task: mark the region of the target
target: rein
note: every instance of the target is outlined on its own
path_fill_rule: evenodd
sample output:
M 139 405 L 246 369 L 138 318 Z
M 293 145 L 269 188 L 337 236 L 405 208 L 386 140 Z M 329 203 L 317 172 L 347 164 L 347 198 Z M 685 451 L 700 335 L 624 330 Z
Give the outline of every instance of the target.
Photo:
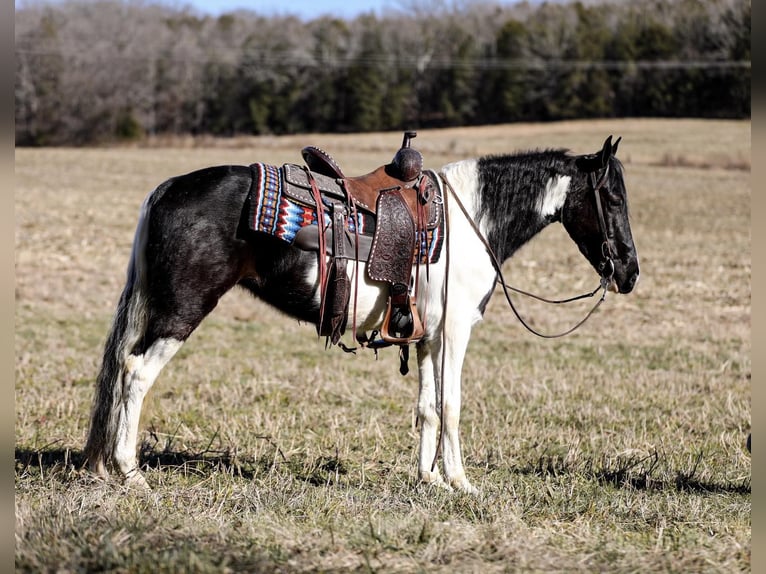
M 608 171 L 608 166 L 597 183 L 594 174 L 590 174 L 589 182 L 592 188 L 596 203 L 600 229 L 602 236 L 602 260 L 598 267 L 601 277 L 599 286 L 587 293 L 562 300 L 551 300 L 508 285 L 505 280 L 500 262 L 475 221 L 470 215 L 449 181 L 442 171 L 438 174 L 450 192 L 475 233 L 485 247 L 497 274 L 497 282 L 501 285 L 508 304 L 521 324 L 530 332 L 542 338 L 550 339 L 562 337 L 572 333 L 585 323 L 605 300 L 607 291 L 614 272 L 614 267 L 600 195 L 600 190 L 606 182 Z M 601 297 L 582 319 L 570 328 L 562 332 L 554 334 L 547 334 L 537 331 L 526 322 L 517 309 L 510 295 L 511 291 L 524 295 L 549 304 L 563 304 L 594 296 L 601 289 Z

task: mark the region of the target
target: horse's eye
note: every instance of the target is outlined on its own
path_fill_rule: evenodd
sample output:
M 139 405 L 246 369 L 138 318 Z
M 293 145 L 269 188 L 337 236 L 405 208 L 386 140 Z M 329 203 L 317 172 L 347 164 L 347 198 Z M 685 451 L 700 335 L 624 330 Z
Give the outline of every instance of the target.
M 615 207 L 621 207 L 624 203 L 624 198 L 620 195 L 612 193 L 608 193 L 608 202 L 610 206 Z

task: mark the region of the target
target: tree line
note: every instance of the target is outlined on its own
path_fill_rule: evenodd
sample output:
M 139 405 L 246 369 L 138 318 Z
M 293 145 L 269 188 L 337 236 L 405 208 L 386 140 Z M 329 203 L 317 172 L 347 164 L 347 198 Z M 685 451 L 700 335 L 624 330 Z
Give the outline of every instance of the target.
M 403 1 L 403 8 L 380 16 L 366 13 L 351 20 L 325 17 L 305 21 L 293 16 L 264 16 L 247 10 L 214 17 L 175 7 L 138 0 L 66 0 L 58 3 L 28 2 L 17 7 L 15 17 L 15 124 L 17 145 L 80 145 L 163 134 L 206 134 L 219 135 L 370 131 L 599 117 L 681 117 L 750 118 L 750 56 L 751 0 L 645 0 L 497 5 L 490 2 Z

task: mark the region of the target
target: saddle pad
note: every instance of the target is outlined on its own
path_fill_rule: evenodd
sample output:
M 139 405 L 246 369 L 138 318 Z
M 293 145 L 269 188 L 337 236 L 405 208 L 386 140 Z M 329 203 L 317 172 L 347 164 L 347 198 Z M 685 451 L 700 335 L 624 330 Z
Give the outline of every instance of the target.
M 298 230 L 304 227 L 317 225 L 317 216 L 312 197 L 307 204 L 299 203 L 284 193 L 283 171 L 278 167 L 261 163 L 251 164 L 253 179 L 250 192 L 250 228 L 255 231 L 264 232 L 284 240 L 292 244 Z M 356 220 L 350 215 L 346 227 L 353 234 L 358 227 L 359 233 L 372 235 L 375 223 L 374 218 L 366 214 L 358 213 Z M 324 214 L 324 226 L 330 226 L 330 202 L 325 202 L 327 208 Z
M 294 180 L 299 179 L 298 170 L 302 171 L 297 165 L 287 169 L 262 163 L 255 163 L 250 166 L 253 178 L 249 195 L 249 226 L 253 231 L 264 232 L 293 244 L 298 231 L 304 227 L 317 226 L 316 210 L 312 196 L 308 194 L 299 201 L 294 196 L 294 184 L 285 183 L 286 173 Z M 419 250 L 421 264 L 432 263 L 438 261 L 443 243 L 444 231 L 443 217 L 438 226 L 429 230 L 419 238 Z M 356 219 L 352 214 L 347 217 L 347 230 L 352 239 L 356 233 L 368 237 L 371 242 L 376 227 L 376 218 L 370 213 L 360 210 L 356 214 Z M 336 185 L 331 179 L 320 174 L 314 174 L 325 205 L 324 222 L 326 228 L 331 229 L 331 205 L 340 199 L 332 192 L 328 192 L 326 188 Z M 288 195 L 285 190 L 289 187 L 292 192 Z M 328 248 L 332 245 L 332 241 L 327 241 Z M 308 182 L 304 171 L 304 181 Z M 360 259 L 368 260 L 360 255 Z

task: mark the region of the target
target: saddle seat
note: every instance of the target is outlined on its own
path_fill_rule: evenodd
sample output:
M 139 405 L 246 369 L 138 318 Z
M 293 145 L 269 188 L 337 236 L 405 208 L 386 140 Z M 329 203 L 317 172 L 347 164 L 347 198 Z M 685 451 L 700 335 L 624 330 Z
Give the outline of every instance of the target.
M 422 156 L 418 151 L 410 147 L 410 140 L 416 136 L 416 131 L 407 131 L 402 146 L 394 157 L 391 163 L 379 167 L 369 173 L 360 176 L 346 177 L 338 164 L 330 154 L 315 146 L 306 146 L 301 151 L 302 157 L 310 171 L 332 178 L 342 185 L 356 204 L 374 214 L 376 213 L 377 200 L 381 191 L 400 188 L 404 199 L 413 214 L 417 213 L 418 192 L 415 188 L 422 176 Z

